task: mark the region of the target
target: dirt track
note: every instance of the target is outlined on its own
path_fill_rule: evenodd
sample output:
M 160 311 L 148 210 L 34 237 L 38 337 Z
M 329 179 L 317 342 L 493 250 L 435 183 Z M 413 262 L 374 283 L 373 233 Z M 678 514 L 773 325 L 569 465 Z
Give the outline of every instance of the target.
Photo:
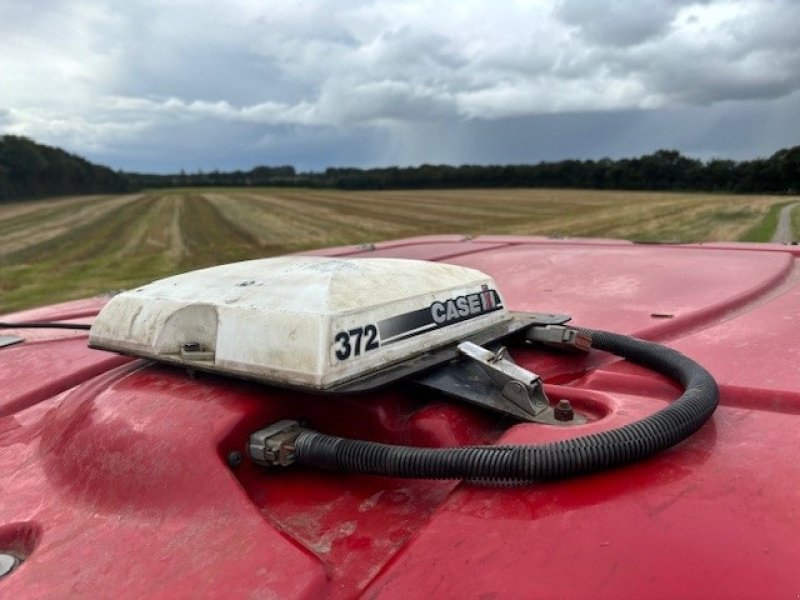
M 775 232 L 770 242 L 778 243 L 782 243 L 786 244 L 796 240 L 795 236 L 793 234 L 791 224 L 792 213 L 796 208 L 800 207 L 800 203 L 793 203 L 782 208 L 780 212 Z

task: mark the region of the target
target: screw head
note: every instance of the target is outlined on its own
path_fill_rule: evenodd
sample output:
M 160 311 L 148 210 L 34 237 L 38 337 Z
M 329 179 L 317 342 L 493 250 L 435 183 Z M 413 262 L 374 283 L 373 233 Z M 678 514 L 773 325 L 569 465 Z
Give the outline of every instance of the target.
M 229 452 L 226 457 L 227 463 L 231 469 L 235 469 L 239 467 L 243 462 L 243 454 L 239 451 L 234 450 Z

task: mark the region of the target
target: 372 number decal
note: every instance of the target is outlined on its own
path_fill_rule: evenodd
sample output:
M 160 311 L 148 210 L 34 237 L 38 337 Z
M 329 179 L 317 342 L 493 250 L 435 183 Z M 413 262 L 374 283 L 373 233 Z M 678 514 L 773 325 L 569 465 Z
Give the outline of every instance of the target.
M 334 338 L 335 348 L 335 355 L 340 360 L 345 360 L 353 356 L 358 356 L 365 352 L 379 348 L 378 331 L 376 325 L 370 324 L 364 327 L 360 327 L 337 333 Z

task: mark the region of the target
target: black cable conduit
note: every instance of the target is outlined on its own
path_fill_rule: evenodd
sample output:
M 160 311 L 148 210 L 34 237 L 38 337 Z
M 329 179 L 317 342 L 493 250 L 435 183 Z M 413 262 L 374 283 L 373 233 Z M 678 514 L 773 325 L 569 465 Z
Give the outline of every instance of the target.
M 681 353 L 661 345 L 610 332 L 582 329 L 581 332 L 592 337 L 592 347 L 614 354 L 663 374 L 680 382 L 685 389 L 679 398 L 658 412 L 635 422 L 616 429 L 543 445 L 471 446 L 448 448 L 418 448 L 347 439 L 306 430 L 300 433 L 294 442 L 294 458 L 297 462 L 329 470 L 394 477 L 436 479 L 464 479 L 487 485 L 506 485 L 511 482 L 527 482 L 564 478 L 610 468 L 646 458 L 673 446 L 697 431 L 712 415 L 718 403 L 718 388 L 712 376 L 701 366 Z

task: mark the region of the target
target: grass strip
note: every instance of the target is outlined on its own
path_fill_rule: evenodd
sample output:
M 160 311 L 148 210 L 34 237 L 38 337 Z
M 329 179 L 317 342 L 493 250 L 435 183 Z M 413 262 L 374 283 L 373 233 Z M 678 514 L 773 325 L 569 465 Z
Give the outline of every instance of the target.
M 783 201 L 772 205 L 765 216 L 761 220 L 739 237 L 738 241 L 749 242 L 769 242 L 775 233 L 777 226 L 781 209 L 793 201 Z

